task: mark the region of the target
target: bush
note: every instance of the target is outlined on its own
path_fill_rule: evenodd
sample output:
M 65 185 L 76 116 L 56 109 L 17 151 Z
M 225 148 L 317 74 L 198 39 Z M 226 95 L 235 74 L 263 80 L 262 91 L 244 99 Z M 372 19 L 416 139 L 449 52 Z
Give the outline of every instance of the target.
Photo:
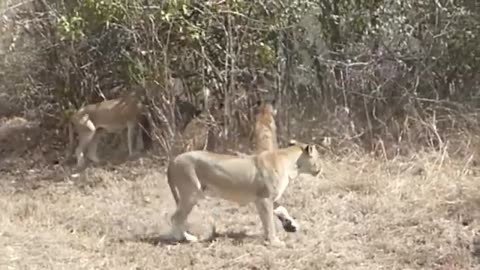
M 8 12 L 6 18 L 12 23 L 8 31 L 4 30 L 3 40 L 15 37 L 8 54 L 3 54 L 4 88 L 14 89 L 22 82 L 20 94 L 30 104 L 56 103 L 52 110 L 58 113 L 83 104 L 117 96 L 118 86 L 144 85 L 148 91 L 149 102 L 158 118 L 167 123 L 175 123 L 176 116 L 171 106 L 178 99 L 188 100 L 197 106 L 205 105 L 204 89 L 211 93 L 209 103 L 225 103 L 225 113 L 236 117 L 225 117 L 225 131 L 241 132 L 242 121 L 252 119 L 248 109 L 256 99 L 270 95 L 276 97 L 283 109 L 279 115 L 280 137 L 284 138 L 306 126 L 309 130 L 295 134 L 302 139 L 321 141 L 328 137 L 334 148 L 356 145 L 368 151 L 379 150 L 384 154 L 405 154 L 420 147 L 446 148 L 448 144 L 451 150 L 466 150 L 478 127 L 477 117 L 480 57 L 479 38 L 479 11 L 468 2 L 397 1 L 328 1 L 248 1 L 242 0 L 220 1 L 149 1 L 97 0 L 77 1 L 40 0 Z M 174 78 L 183 81 L 183 92 L 169 83 Z M 168 136 L 174 136 L 177 125 L 173 125 Z

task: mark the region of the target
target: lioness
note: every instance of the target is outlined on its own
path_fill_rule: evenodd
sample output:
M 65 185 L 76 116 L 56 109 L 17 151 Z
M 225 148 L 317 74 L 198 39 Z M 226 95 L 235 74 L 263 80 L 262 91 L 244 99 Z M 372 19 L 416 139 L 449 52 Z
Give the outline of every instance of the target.
M 259 100 L 256 105 L 255 122 L 253 130 L 253 139 L 252 143 L 254 147 L 254 153 L 256 154 L 267 151 L 278 149 L 277 129 L 274 117 L 277 113 L 275 106 L 275 99 L 270 102 Z M 295 232 L 298 230 L 299 226 L 295 220 L 291 217 L 286 209 L 277 202 L 274 202 L 274 208 L 277 216 L 281 222 L 285 231 L 290 232 Z M 235 150 L 234 154 L 241 157 L 248 156 L 247 154 L 241 153 Z
M 150 123 L 147 116 L 145 108 L 141 101 L 137 91 L 133 91 L 125 96 L 119 98 L 107 100 L 94 104 L 87 105 L 81 108 L 72 115 L 68 124 L 69 134 L 69 141 L 68 154 L 71 155 L 73 148 L 74 132 L 78 134 L 78 138 L 79 142 L 75 152 L 77 160 L 77 167 L 83 167 L 85 163 L 85 149 L 88 148 L 87 157 L 93 162 L 98 163 L 99 159 L 97 155 L 97 146 L 99 141 L 100 129 L 110 133 L 117 133 L 127 128 L 127 136 L 129 156 L 133 154 L 134 130 L 139 123 L 141 125 L 142 137 L 145 150 L 151 147 L 152 140 L 150 136 Z
M 255 121 L 253 139 L 254 153 L 258 154 L 264 151 L 269 151 L 278 149 L 277 130 L 275 119 L 277 112 L 275 108 L 275 99 L 270 102 L 266 101 L 258 101 L 255 117 Z M 274 207 L 278 217 L 285 231 L 290 232 L 294 232 L 298 230 L 298 224 L 289 214 L 287 210 L 277 202 L 274 202 Z M 245 154 L 239 153 L 236 154 L 240 156 L 245 156 Z
M 253 147 L 253 153 L 257 154 L 264 151 L 270 151 L 268 150 L 278 149 L 277 130 L 276 124 L 274 118 L 277 112 L 275 108 L 275 100 L 268 102 L 259 100 L 256 104 L 255 115 L 255 120 L 252 132 L 249 137 L 251 140 Z M 238 156 L 247 156 L 247 154 L 236 151 L 233 151 L 234 154 Z
M 295 177 L 299 173 L 308 173 L 314 175 L 318 174 L 320 170 L 319 153 L 314 145 L 301 143 L 291 140 L 289 147 L 264 152 L 254 155 L 241 157 L 233 155 L 218 154 L 206 151 L 193 151 L 180 154 L 170 162 L 167 171 L 167 180 L 177 206 L 176 210 L 171 217 L 172 225 L 172 236 L 177 240 L 197 241 L 196 237 L 187 232 L 185 224 L 189 214 L 198 201 L 206 196 L 218 197 L 235 202 L 242 206 L 252 202 L 255 204 L 262 223 L 267 244 L 275 246 L 283 246 L 284 244 L 276 235 L 273 215 L 280 216 L 284 215 L 282 207 L 274 210 L 274 203 L 281 197 L 291 178 Z
M 276 135 L 277 129 L 274 117 L 277 113 L 274 108 L 275 104 L 275 99 L 271 103 L 267 102 L 262 102 L 260 101 L 256 104 L 258 105 L 257 112 L 255 118 L 255 124 L 253 138 L 254 152 L 258 154 L 263 151 L 267 151 L 279 148 L 278 147 L 277 134 Z

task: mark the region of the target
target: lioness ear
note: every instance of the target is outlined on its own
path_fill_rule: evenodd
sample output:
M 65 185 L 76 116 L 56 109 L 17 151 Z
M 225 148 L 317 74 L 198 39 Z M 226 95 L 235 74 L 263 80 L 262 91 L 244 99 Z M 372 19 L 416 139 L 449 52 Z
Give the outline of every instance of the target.
M 308 155 L 312 156 L 314 149 L 315 146 L 310 144 L 307 144 L 304 149 L 308 154 Z

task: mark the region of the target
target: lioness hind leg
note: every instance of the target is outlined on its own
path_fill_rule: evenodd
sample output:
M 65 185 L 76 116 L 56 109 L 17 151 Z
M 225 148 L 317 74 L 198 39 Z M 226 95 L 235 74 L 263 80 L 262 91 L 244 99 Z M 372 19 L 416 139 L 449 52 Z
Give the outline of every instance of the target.
M 177 240 L 197 241 L 197 237 L 194 236 L 187 232 L 186 227 L 188 216 L 197 203 L 203 196 L 200 183 L 194 169 L 190 167 L 185 168 L 185 167 L 174 162 L 169 165 L 167 172 L 168 183 L 170 187 L 177 206 L 175 212 L 171 217 L 172 229 L 172 236 Z
M 188 216 L 192 210 L 196 203 L 196 200 L 192 198 L 182 198 L 178 203 L 177 208 L 175 212 L 171 217 L 172 227 L 172 236 L 176 239 L 174 240 L 180 241 L 185 240 L 189 242 L 194 242 L 198 240 L 197 237 L 187 232 L 186 228 L 186 224 Z
M 87 131 L 84 131 L 79 133 L 79 142 L 75 152 L 77 160 L 77 167 L 83 167 L 85 164 L 85 149 L 89 144 L 93 138 L 95 134 L 95 130 L 91 130 Z
M 90 142 L 90 144 L 88 144 L 87 151 L 87 157 L 92 161 L 99 164 L 100 160 L 97 155 L 97 149 L 100 137 L 100 133 L 99 132 L 95 132 Z
M 273 203 L 271 199 L 267 198 L 261 198 L 256 201 L 255 204 L 263 226 L 264 233 L 265 239 L 269 245 L 276 246 L 280 247 L 285 245 L 283 241 L 279 240 L 276 234 L 274 223 L 273 207 Z

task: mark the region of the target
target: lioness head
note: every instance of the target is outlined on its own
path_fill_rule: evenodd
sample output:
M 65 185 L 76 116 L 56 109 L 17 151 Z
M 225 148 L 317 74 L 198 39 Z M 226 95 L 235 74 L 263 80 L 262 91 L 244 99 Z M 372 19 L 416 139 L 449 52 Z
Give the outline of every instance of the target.
M 276 105 L 276 101 L 274 98 L 273 100 L 267 101 L 263 101 L 261 100 L 257 101 L 256 105 L 257 107 L 257 113 L 261 114 L 268 115 L 276 116 L 277 112 Z
M 294 140 L 290 140 L 289 146 L 296 145 L 302 148 L 303 151 L 302 154 L 297 161 L 298 173 L 305 173 L 317 176 L 321 170 L 320 156 L 318 151 L 314 144 L 309 144 L 301 143 Z

